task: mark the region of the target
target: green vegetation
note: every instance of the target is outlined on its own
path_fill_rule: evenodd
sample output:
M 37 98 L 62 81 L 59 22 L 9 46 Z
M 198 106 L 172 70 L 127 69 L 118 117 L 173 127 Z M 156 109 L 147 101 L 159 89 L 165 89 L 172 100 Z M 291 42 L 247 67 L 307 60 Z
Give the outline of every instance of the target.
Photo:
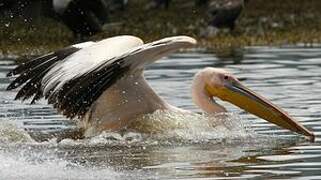
M 179 0 L 173 0 L 172 6 L 167 10 L 147 10 L 144 8 L 148 0 L 132 0 L 125 11 L 114 12 L 111 16 L 111 21 L 115 23 L 109 27 L 105 31 L 94 36 L 90 39 L 97 40 L 115 35 L 126 34 L 130 34 L 138 36 L 147 41 L 153 40 L 167 36 L 182 34 L 193 36 L 199 40 L 199 46 L 209 48 L 219 49 L 233 47 L 239 47 L 255 45 L 277 45 L 302 43 L 307 44 L 321 43 L 321 0 L 253 0 L 248 3 L 237 23 L 236 31 L 232 33 L 221 31 L 218 35 L 211 37 L 201 37 L 202 31 L 207 25 L 206 7 L 195 7 L 193 1 Z M 44 18 L 31 22 L 26 22 L 22 19 L 10 19 L 10 17 L 5 17 L 0 26 L 0 53 L 5 54 L 37 54 L 46 52 L 73 43 L 73 38 L 71 33 L 65 26 L 60 23 L 50 19 Z

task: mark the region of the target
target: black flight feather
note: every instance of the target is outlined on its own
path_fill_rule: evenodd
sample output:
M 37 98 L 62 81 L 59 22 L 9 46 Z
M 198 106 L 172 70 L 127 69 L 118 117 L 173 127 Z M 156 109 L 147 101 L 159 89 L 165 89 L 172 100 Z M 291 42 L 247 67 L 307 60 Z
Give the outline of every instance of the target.
M 64 115 L 69 118 L 79 117 L 83 117 L 89 109 L 94 102 L 100 97 L 103 92 L 111 86 L 119 79 L 125 75 L 129 70 L 129 65 L 125 65 L 124 59 L 118 59 L 111 63 L 110 64 L 111 59 L 104 64 L 89 72 L 85 75 L 76 78 L 69 81 L 64 84 L 62 88 L 48 95 L 48 102 L 60 111 Z
M 23 87 L 17 92 L 15 99 L 20 99 L 24 100 L 28 99 L 33 96 L 34 97 L 31 103 L 35 103 L 35 101 L 43 97 L 41 86 L 41 82 L 43 78 L 46 74 L 57 62 L 61 61 L 70 55 L 74 53 L 80 49 L 73 46 L 68 47 L 64 48 L 55 52 L 36 58 L 21 64 L 6 75 L 11 76 L 17 75 L 16 79 L 9 84 L 7 90 L 15 89 L 21 86 Z

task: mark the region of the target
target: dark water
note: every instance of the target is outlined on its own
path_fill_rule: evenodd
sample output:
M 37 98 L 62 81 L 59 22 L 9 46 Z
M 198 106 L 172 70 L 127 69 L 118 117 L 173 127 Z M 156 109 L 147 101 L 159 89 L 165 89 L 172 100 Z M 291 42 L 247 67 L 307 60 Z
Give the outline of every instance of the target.
M 4 75 L 14 67 L 14 62 L 9 60 L 0 61 L 0 136 L 0 176 L 9 179 L 109 179 L 206 179 L 257 179 L 261 178 L 274 179 L 321 179 L 321 75 L 321 48 L 310 48 L 296 47 L 278 48 L 252 47 L 222 53 L 194 52 L 176 54 L 149 67 L 146 72 L 146 77 L 159 94 L 172 104 L 190 110 L 199 111 L 192 103 L 190 95 L 190 85 L 194 74 L 199 70 L 208 66 L 225 68 L 241 78 L 244 84 L 263 95 L 282 107 L 317 135 L 316 142 L 311 143 L 285 130 L 280 129 L 266 122 L 246 113 L 224 102 L 220 102 L 236 115 L 236 123 L 244 122 L 254 134 L 240 138 L 232 138 L 227 134 L 219 140 L 192 141 L 200 137 L 189 136 L 191 143 L 178 141 L 169 141 L 145 137 L 139 134 L 129 133 L 124 135 L 118 134 L 109 134 L 82 141 L 64 140 L 59 143 L 54 139 L 40 143 L 28 138 L 26 131 L 36 133 L 40 136 L 46 137 L 54 132 L 62 132 L 74 127 L 73 123 L 67 121 L 43 101 L 31 106 L 27 104 L 12 100 L 16 92 L 8 92 L 4 89 L 10 81 Z

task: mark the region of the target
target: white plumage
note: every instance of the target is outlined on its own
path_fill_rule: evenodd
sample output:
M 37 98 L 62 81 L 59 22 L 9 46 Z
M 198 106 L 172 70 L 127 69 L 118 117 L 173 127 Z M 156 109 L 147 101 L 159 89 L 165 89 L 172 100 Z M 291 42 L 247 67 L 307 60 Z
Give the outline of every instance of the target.
M 55 91 L 60 89 L 66 82 L 72 79 L 83 75 L 100 66 L 105 62 L 112 62 L 113 57 L 115 60 L 119 57 L 123 56 L 127 52 L 138 46 L 143 45 L 143 41 L 137 37 L 131 36 L 118 36 L 110 38 L 94 43 L 89 42 L 73 45 L 74 47 L 81 48 L 80 50 L 69 56 L 62 61 L 57 64 L 46 74 L 42 81 L 42 88 L 44 89 L 44 93 L 47 93 L 55 85 Z

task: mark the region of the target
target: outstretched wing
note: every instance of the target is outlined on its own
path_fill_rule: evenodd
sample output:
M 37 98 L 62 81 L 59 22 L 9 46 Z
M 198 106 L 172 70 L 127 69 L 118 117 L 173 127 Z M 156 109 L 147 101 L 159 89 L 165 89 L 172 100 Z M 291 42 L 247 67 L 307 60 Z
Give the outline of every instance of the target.
M 84 43 L 76 44 L 45 55 L 39 57 L 26 62 L 22 63 L 6 75 L 9 77 L 19 75 L 7 88 L 7 90 L 12 90 L 22 85 L 24 86 L 20 89 L 15 98 L 16 100 L 19 99 L 25 100 L 33 96 L 31 103 L 33 103 L 43 97 L 41 86 L 41 82 L 46 73 L 59 62 L 67 57 L 83 48 L 88 47 L 94 44 L 94 42 L 86 42 Z
M 42 93 L 48 101 L 51 104 L 69 118 L 80 117 L 84 116 L 94 102 L 99 98 L 101 94 L 114 84 L 121 78 L 136 73 L 141 73 L 145 65 L 153 62 L 160 58 L 165 56 L 181 48 L 188 47 L 197 43 L 193 38 L 182 36 L 167 38 L 147 44 L 142 44 L 142 41 L 131 36 L 119 36 L 112 38 L 106 39 L 91 46 L 83 49 L 69 56 L 62 61 L 56 64 L 45 73 L 41 80 L 41 87 L 37 87 Z

